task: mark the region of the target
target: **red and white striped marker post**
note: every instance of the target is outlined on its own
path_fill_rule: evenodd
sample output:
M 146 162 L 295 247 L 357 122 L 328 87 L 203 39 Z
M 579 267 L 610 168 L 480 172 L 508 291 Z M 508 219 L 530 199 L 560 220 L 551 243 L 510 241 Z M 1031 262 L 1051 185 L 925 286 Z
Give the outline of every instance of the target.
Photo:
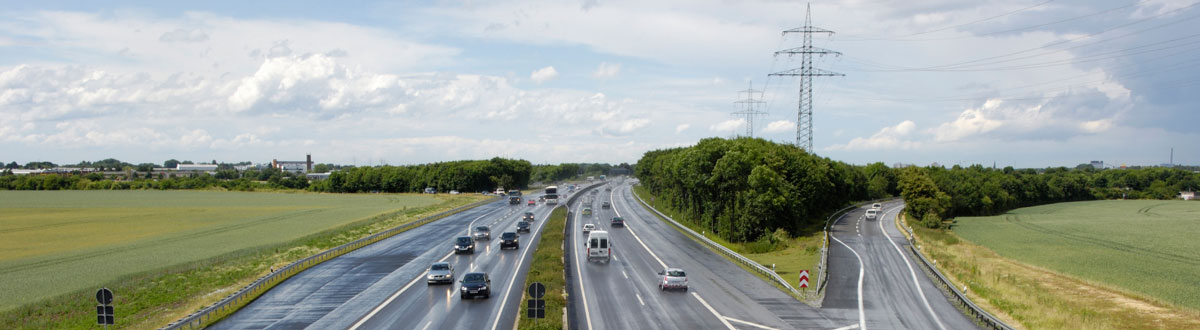
M 801 288 L 808 288 L 809 274 L 807 270 L 801 270 L 800 275 L 799 284 Z

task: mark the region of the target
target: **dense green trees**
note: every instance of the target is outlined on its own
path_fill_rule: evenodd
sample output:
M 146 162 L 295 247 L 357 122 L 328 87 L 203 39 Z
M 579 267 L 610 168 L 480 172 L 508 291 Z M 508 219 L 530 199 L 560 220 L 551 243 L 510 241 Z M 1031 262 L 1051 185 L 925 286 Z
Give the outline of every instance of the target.
M 634 168 L 635 174 L 650 191 L 693 219 L 697 219 L 699 225 L 729 240 L 737 242 L 753 241 L 761 237 L 772 237 L 778 228 L 793 233 L 817 229 L 827 214 L 854 200 L 870 199 L 868 180 L 875 178 L 886 181 L 895 176 L 884 166 L 870 176 L 860 168 L 809 154 L 791 145 L 779 144 L 760 139 L 742 138 L 731 140 L 711 138 L 702 140 L 696 146 L 646 152 Z M 894 182 L 881 182 L 877 193 L 885 195 Z
M 328 180 L 314 182 L 309 190 L 327 192 L 419 192 L 428 186 L 443 192 L 451 190 L 457 190 L 465 192 L 492 191 L 499 185 L 509 189 L 516 188 L 525 188 L 530 181 L 532 166 L 528 161 L 494 158 L 490 160 L 458 161 L 406 166 L 363 167 L 346 169 L 332 173 Z

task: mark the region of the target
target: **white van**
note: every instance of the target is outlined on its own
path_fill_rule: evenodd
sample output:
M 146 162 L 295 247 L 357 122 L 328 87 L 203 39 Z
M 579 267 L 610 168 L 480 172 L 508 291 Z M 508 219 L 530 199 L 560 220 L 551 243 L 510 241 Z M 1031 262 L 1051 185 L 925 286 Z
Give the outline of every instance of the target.
M 868 209 L 866 212 L 866 219 L 867 219 L 871 220 L 876 219 L 877 213 L 878 211 L 875 209 Z
M 872 205 L 872 209 L 879 210 L 882 208 L 882 204 L 880 203 L 875 203 Z
M 609 240 L 609 236 L 607 231 L 594 230 L 589 233 L 585 246 L 588 260 L 589 261 L 596 259 L 602 259 L 606 262 L 611 261 L 611 244 Z

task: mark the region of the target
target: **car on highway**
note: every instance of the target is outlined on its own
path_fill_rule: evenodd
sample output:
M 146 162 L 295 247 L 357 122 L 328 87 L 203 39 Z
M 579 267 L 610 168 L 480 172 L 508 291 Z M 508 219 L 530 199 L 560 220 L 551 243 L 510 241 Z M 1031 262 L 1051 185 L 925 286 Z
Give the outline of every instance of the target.
M 618 216 L 619 217 L 612 217 L 610 226 L 615 227 L 624 227 L 624 222 L 623 218 Z
M 882 204 L 880 203 L 875 203 L 872 205 L 872 209 L 879 210 L 882 208 Z
M 472 272 L 464 275 L 462 280 L 460 280 L 460 297 L 463 299 L 473 298 L 477 296 L 482 296 L 486 298 L 490 297 L 490 280 L 488 274 L 483 272 Z
M 490 226 L 483 225 L 475 227 L 472 237 L 477 240 L 481 240 L 485 239 L 490 240 Z
M 475 250 L 475 243 L 474 239 L 470 236 L 460 236 L 455 239 L 454 250 L 455 254 L 464 253 L 469 253 L 473 254 Z
M 606 187 L 605 190 L 607 192 L 611 192 L 612 190 L 612 188 L 610 187 Z
M 449 191 L 449 194 L 453 195 L 457 195 L 461 193 L 460 192 L 456 190 L 453 190 Z
M 609 236 L 607 231 L 595 230 L 589 233 L 587 241 L 585 241 L 586 252 L 588 261 L 597 260 L 603 260 L 607 262 L 611 260 L 611 243 L 609 240 Z
M 876 219 L 878 211 L 875 209 L 868 209 L 865 216 L 867 220 L 868 219 L 871 220 Z
M 517 231 L 518 233 L 523 232 L 529 233 L 530 231 L 530 222 L 526 221 L 519 221 L 517 224 Z
M 532 222 L 535 220 L 534 215 L 534 213 L 532 212 L 526 211 L 528 212 L 525 212 L 522 218 L 522 221 L 527 221 Z
M 582 212 L 584 216 L 591 216 L 592 212 L 592 209 L 589 207 L 585 207 Z
M 592 190 L 591 193 L 594 194 L 598 194 L 599 192 L 599 190 Z
M 502 250 L 508 248 L 519 249 L 518 234 L 515 232 L 503 232 L 500 237 L 500 249 Z
M 594 224 L 584 224 L 582 228 L 583 233 L 586 234 L 590 233 L 592 231 L 596 228 Z
M 662 291 L 671 290 L 679 290 L 688 291 L 688 281 L 685 273 L 682 269 L 676 268 L 668 268 L 658 273 L 661 277 L 660 281 L 658 285 Z
M 529 199 L 527 203 L 528 206 L 536 206 L 537 202 L 533 199 Z
M 610 202 L 606 201 L 602 203 L 601 206 L 602 209 L 609 209 L 611 206 Z
M 450 263 L 444 262 L 436 262 L 431 265 L 427 273 L 427 284 L 444 283 L 452 283 L 454 279 L 454 272 L 453 267 Z

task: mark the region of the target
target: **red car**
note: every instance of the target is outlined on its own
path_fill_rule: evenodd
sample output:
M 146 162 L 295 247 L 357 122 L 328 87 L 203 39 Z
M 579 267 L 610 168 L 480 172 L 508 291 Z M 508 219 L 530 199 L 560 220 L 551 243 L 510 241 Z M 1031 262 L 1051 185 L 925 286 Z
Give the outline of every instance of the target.
M 532 199 L 529 199 L 527 204 L 530 206 L 534 206 L 536 205 L 536 201 Z

